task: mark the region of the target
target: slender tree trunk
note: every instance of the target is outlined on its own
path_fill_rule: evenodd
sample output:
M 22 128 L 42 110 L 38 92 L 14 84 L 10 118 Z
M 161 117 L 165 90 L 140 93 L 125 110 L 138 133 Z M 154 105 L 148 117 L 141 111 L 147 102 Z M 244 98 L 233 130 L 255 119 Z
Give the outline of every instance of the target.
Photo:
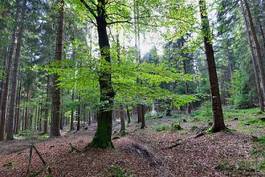
M 100 92 L 100 102 L 105 104 L 99 108 L 97 119 L 97 128 L 96 133 L 91 144 L 94 147 L 104 148 L 113 147 L 111 139 L 112 133 L 112 114 L 113 102 L 115 94 L 113 89 L 111 77 L 111 60 L 110 49 L 109 38 L 107 33 L 107 29 L 106 14 L 105 8 L 106 0 L 98 0 L 97 8 L 97 12 L 98 16 L 96 17 L 98 37 L 99 41 L 99 45 L 101 57 L 100 61 L 102 65 L 107 65 L 110 67 L 104 67 L 100 68 L 99 78 Z
M 80 123 L 81 113 L 81 109 L 80 96 L 79 97 L 79 104 L 77 110 L 77 131 L 81 130 L 80 129 Z
M 75 109 L 71 108 L 71 112 L 70 125 L 70 131 L 74 130 L 74 123 L 73 125 L 74 119 L 74 110 Z M 74 98 L 75 94 L 74 96 L 74 90 L 72 90 L 72 97 L 71 95 L 72 102 L 74 102 Z
M 24 123 L 24 130 L 27 130 L 29 127 L 29 116 L 28 111 L 28 107 L 27 104 L 25 110 Z M 26 94 L 26 100 L 28 104 L 30 97 L 30 91 L 28 87 Z
M 120 117 L 119 115 L 121 124 L 120 132 L 121 136 L 124 136 L 125 134 L 125 114 L 123 106 L 121 104 L 119 112 L 120 113 Z
M 24 22 L 26 7 L 26 0 L 23 1 L 21 16 L 21 19 L 19 23 L 19 28 L 17 34 L 17 43 L 13 65 L 12 72 L 10 80 L 11 84 L 10 97 L 9 108 L 6 126 L 6 131 L 7 135 L 6 139 L 9 140 L 13 140 L 14 128 L 14 123 L 15 111 L 17 91 L 17 80 L 18 72 L 20 61 L 20 57 L 22 42 L 23 33 L 24 29 Z
M 184 73 L 186 74 L 190 73 L 188 71 L 187 60 L 183 60 Z M 186 80 L 185 85 L 185 92 L 188 96 L 189 93 L 190 95 L 189 84 Z M 191 114 L 191 110 L 192 112 L 191 108 L 192 108 L 190 103 L 189 102 L 186 106 L 186 112 L 189 114 Z
M 205 52 L 207 60 L 208 66 L 209 77 L 211 90 L 212 98 L 213 121 L 212 132 L 218 132 L 223 130 L 227 128 L 226 127 L 224 123 L 223 113 L 222 108 L 219 87 L 217 74 L 213 48 L 212 41 L 212 36 L 210 27 L 209 22 L 207 10 L 206 1 L 204 0 L 200 0 L 199 2 L 201 18 L 202 22 L 202 31 L 204 38 Z
M 140 111 L 142 119 L 141 122 L 141 129 L 144 129 L 146 127 L 145 120 L 145 106 L 143 105 L 141 105 L 141 110 L 140 108 L 141 112 Z
M 245 9 L 245 13 L 244 13 L 246 16 L 250 31 L 252 35 L 253 42 L 255 46 L 257 57 L 256 55 L 257 60 L 257 64 L 259 69 L 260 78 L 261 82 L 262 93 L 264 97 L 265 95 L 265 78 L 264 65 L 262 56 L 261 47 L 257 36 L 255 27 L 252 16 L 247 0 L 241 0 L 241 4 L 244 4 Z
M 91 111 L 89 111 L 88 124 L 90 127 L 91 123 Z
M 126 106 L 126 110 L 128 122 L 128 126 L 131 122 L 131 118 L 130 113 L 128 106 Z
M 5 130 L 6 119 L 7 103 L 8 96 L 9 82 L 10 74 L 11 70 L 10 69 L 12 65 L 12 59 L 14 55 L 16 48 L 17 44 L 16 46 L 17 39 L 16 41 L 17 36 L 18 24 L 20 13 L 19 0 L 16 1 L 17 8 L 16 10 L 15 25 L 11 40 L 11 45 L 10 43 L 9 49 L 6 60 L 5 73 L 5 78 L 3 81 L 3 89 L 1 95 L 1 112 L 0 137 L 0 141 L 4 140 Z
M 244 16 L 244 18 L 248 40 L 251 51 L 252 59 L 252 64 L 255 76 L 255 80 L 257 92 L 258 97 L 259 101 L 259 104 L 261 112 L 264 112 L 264 106 L 265 108 L 264 101 L 264 96 L 262 91 L 261 82 L 260 76 L 259 69 L 257 62 L 257 60 L 256 56 L 253 42 L 251 32 L 249 28 L 248 21 L 246 15 L 242 15 Z M 243 5 L 241 5 L 244 13 L 245 14 Z
M 21 90 L 22 86 L 20 81 L 19 83 L 18 96 L 17 95 L 16 102 L 16 107 L 15 118 L 16 122 L 15 125 L 16 125 L 14 129 L 16 134 L 19 132 L 20 128 L 20 104 L 21 94 Z
M 48 125 L 49 109 L 49 103 L 48 105 L 49 99 L 49 97 L 50 93 L 49 95 L 50 87 L 50 78 L 51 77 L 47 76 L 46 95 L 46 101 L 44 107 L 45 105 L 44 112 L 43 127 L 43 133 L 46 134 L 48 133 Z
M 60 112 L 61 102 L 60 97 L 61 91 L 58 84 L 59 84 L 59 76 L 56 74 L 54 74 L 52 80 L 52 110 L 51 124 L 50 131 L 50 136 L 53 137 L 60 136 L 60 119 L 61 115 Z M 56 48 L 56 53 L 55 60 L 59 62 L 62 60 L 63 51 L 64 31 L 64 0 L 58 0 L 59 7 L 58 18 L 58 27 L 57 31 Z

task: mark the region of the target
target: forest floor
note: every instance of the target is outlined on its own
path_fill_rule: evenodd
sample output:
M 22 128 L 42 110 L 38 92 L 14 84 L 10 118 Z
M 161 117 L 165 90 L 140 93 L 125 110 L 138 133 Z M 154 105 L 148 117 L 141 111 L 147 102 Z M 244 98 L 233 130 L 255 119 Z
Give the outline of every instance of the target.
M 44 169 L 41 161 L 33 150 L 33 156 L 31 170 L 31 176 L 74 177 L 182 177 L 202 177 L 206 176 L 213 177 L 234 176 L 232 177 L 261 176 L 265 176 L 262 171 L 265 165 L 264 154 L 265 147 L 264 142 L 265 125 L 262 115 L 247 111 L 247 113 L 237 113 L 230 115 L 226 121 L 230 131 L 222 132 L 214 134 L 203 134 L 201 133 L 209 127 L 209 123 L 203 120 L 179 116 L 177 117 L 147 120 L 147 128 L 143 130 L 139 129 L 139 125 L 133 124 L 127 127 L 127 135 L 121 138 L 115 133 L 113 141 L 115 149 L 100 150 L 98 149 L 88 149 L 84 152 L 78 152 L 71 148 L 70 143 L 81 151 L 92 139 L 96 127 L 95 123 L 90 126 L 88 130 L 83 130 L 76 133 L 68 133 L 61 137 L 50 139 L 43 141 L 17 140 L 10 142 L 2 142 L 0 145 L 0 177 L 25 177 L 28 166 L 29 148 L 30 143 L 35 143 L 36 147 L 51 169 L 51 175 L 48 175 L 47 167 Z M 119 125 L 115 123 L 114 129 L 118 131 Z M 233 115 L 239 115 L 237 118 Z

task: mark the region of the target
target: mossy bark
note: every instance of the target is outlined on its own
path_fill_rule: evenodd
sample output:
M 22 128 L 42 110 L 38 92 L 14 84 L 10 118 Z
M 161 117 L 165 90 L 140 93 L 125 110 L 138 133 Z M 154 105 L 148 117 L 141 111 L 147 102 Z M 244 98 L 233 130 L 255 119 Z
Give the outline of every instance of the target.
M 101 105 L 98 113 L 97 120 L 97 130 L 91 144 L 92 147 L 101 148 L 112 148 L 113 146 L 111 139 L 112 133 L 112 116 L 113 102 L 115 94 L 112 84 L 111 66 L 111 62 L 110 45 L 107 30 L 106 13 L 105 9 L 106 1 L 104 0 L 99 0 L 97 6 L 97 16 L 95 15 L 96 20 L 97 24 L 98 39 L 101 57 L 100 60 L 99 81 L 100 91 L 100 99 Z
M 112 148 L 114 147 L 111 140 L 112 130 L 112 110 L 105 111 L 101 110 L 103 111 L 99 111 L 98 115 L 97 124 L 97 130 L 93 139 L 92 144 L 91 142 L 91 147 L 98 148 L 104 148 L 102 149 L 108 148 Z

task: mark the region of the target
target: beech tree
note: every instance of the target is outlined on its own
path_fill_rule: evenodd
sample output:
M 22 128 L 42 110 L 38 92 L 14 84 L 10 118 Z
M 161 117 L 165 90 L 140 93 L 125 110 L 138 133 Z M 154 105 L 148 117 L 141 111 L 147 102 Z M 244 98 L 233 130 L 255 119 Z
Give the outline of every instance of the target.
M 224 122 L 222 106 L 220 94 L 219 90 L 219 86 L 217 74 L 213 48 L 212 39 L 212 34 L 209 22 L 207 10 L 206 0 L 200 0 L 199 3 L 202 27 L 202 33 L 204 40 L 205 52 L 208 65 L 208 70 L 210 83 L 212 98 L 213 121 L 213 125 L 211 131 L 216 132 L 222 131 L 222 130 L 226 129 L 225 123 Z
M 101 68 L 99 74 L 100 95 L 100 99 L 101 105 L 98 112 L 97 121 L 97 130 L 90 146 L 103 148 L 114 147 L 111 140 L 112 130 L 112 111 L 114 96 L 115 95 L 112 84 L 111 75 L 111 63 L 110 46 L 109 39 L 107 31 L 107 25 L 106 16 L 107 18 L 106 9 L 106 5 L 108 2 L 104 0 L 98 0 L 97 4 L 92 3 L 88 4 L 85 0 L 79 0 L 87 8 L 88 12 L 92 14 L 96 21 L 98 36 L 98 42 L 100 50 L 101 58 L 100 60 L 101 64 L 100 63 Z

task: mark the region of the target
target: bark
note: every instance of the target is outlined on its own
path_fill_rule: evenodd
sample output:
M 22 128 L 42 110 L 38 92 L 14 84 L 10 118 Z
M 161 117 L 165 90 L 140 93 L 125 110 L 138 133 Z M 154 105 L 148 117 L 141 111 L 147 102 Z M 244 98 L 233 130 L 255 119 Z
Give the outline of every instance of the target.
M 73 125 L 74 119 L 74 110 L 75 109 L 71 108 L 71 112 L 70 125 L 70 131 L 74 130 L 74 123 Z M 74 92 L 74 90 L 72 90 L 72 96 L 71 97 L 73 103 L 74 100 L 74 95 L 75 97 Z
M 60 119 L 61 115 L 60 111 L 61 103 L 60 97 L 61 91 L 58 84 L 59 84 L 59 76 L 56 74 L 54 74 L 52 78 L 52 113 L 50 131 L 50 136 L 53 137 L 60 136 Z M 59 7 L 58 18 L 57 38 L 56 41 L 56 52 L 55 59 L 60 65 L 60 61 L 62 60 L 63 53 L 64 29 L 64 0 L 58 0 Z
M 27 105 L 25 109 L 24 122 L 24 130 L 27 130 L 29 127 L 29 118 L 28 107 Z M 26 95 L 27 102 L 29 102 L 30 96 L 30 91 L 28 87 Z
M 12 140 L 15 138 L 13 137 L 14 131 L 14 125 L 15 109 L 16 105 L 17 89 L 17 81 L 18 71 L 20 63 L 20 57 L 22 42 L 23 33 L 24 29 L 24 22 L 26 7 L 26 0 L 23 1 L 21 16 L 20 18 L 19 27 L 17 33 L 17 44 L 15 52 L 15 55 L 13 63 L 12 73 L 10 79 L 11 85 L 10 94 L 10 98 L 9 107 L 6 125 L 6 139 L 8 140 Z
M 127 117 L 128 121 L 128 126 L 131 122 L 131 118 L 130 113 L 128 106 L 126 108 Z
M 212 42 L 212 36 L 208 18 L 206 2 L 205 0 L 200 0 L 199 2 L 201 19 L 202 21 L 202 31 L 204 38 L 205 53 L 206 55 L 208 66 L 209 77 L 211 90 L 212 98 L 213 121 L 212 132 L 218 132 L 223 130 L 227 128 L 226 127 L 224 123 L 223 112 L 221 102 L 218 80 L 215 61 L 214 52 Z
M 100 96 L 100 102 L 105 105 L 101 105 L 98 112 L 97 121 L 97 128 L 96 133 L 91 144 L 92 147 L 103 148 L 114 147 L 111 140 L 112 130 L 112 112 L 114 96 L 114 92 L 112 84 L 111 75 L 111 60 L 110 49 L 109 38 L 107 32 L 107 27 L 105 7 L 106 1 L 104 0 L 99 0 L 97 6 L 97 17 L 96 17 L 99 45 L 101 57 L 100 62 L 106 66 L 106 65 L 109 67 L 100 68 L 99 76 Z
M 252 60 L 252 64 L 254 72 L 255 77 L 255 81 L 256 85 L 257 93 L 259 101 L 259 104 L 261 112 L 264 112 L 264 95 L 262 93 L 262 88 L 260 84 L 261 82 L 259 71 L 259 69 L 255 52 L 254 46 L 250 29 L 249 30 L 248 20 L 244 14 L 244 18 L 246 29 L 248 40 L 251 52 Z M 245 11 L 242 5 L 243 14 L 244 13 L 245 14 Z
M 16 3 L 17 7 L 16 11 L 15 24 L 14 30 L 11 39 L 11 43 L 9 47 L 9 49 L 6 60 L 5 73 L 5 78 L 3 81 L 3 89 L 1 95 L 1 112 L 0 137 L 0 141 L 4 140 L 5 127 L 6 117 L 7 101 L 8 97 L 9 81 L 10 74 L 11 70 L 10 69 L 12 64 L 12 60 L 15 50 L 17 40 L 16 39 L 19 18 L 20 10 L 19 5 L 19 1 L 17 0 Z
M 20 107 L 21 91 L 21 87 L 22 89 L 21 81 L 19 84 L 18 95 L 16 99 L 16 105 L 15 120 L 16 120 L 14 129 L 16 134 L 19 132 L 20 128 Z
M 121 136 L 124 136 L 125 134 L 125 114 L 123 106 L 121 104 L 120 109 L 120 119 L 121 125 L 120 132 Z
M 188 61 L 186 60 L 183 61 L 184 73 L 186 74 L 190 73 L 188 67 L 189 69 L 188 65 Z M 192 108 L 191 103 L 188 103 L 186 106 L 186 112 L 189 114 L 191 114 Z M 185 94 L 188 94 L 186 95 L 190 94 L 189 84 L 186 80 L 185 85 Z
M 80 98 L 79 96 L 79 104 L 77 110 L 77 131 L 81 130 L 80 129 L 80 125 L 81 111 Z
M 49 108 L 49 104 L 48 106 L 49 98 L 50 83 L 49 85 L 50 81 L 50 79 L 48 75 L 47 79 L 46 92 L 46 99 L 44 111 L 43 127 L 43 133 L 46 134 L 48 133 L 48 124 Z
M 249 27 L 249 31 L 250 30 L 254 45 L 255 45 L 255 47 L 257 63 L 259 71 L 261 84 L 262 92 L 263 96 L 265 96 L 265 78 L 264 65 L 262 55 L 261 48 L 257 35 L 255 27 L 249 5 L 247 1 L 248 0 L 241 0 L 241 4 L 244 4 L 245 9 L 245 13 Z
M 142 121 L 141 107 L 141 104 L 138 104 L 137 107 L 137 119 L 138 117 L 137 123 L 141 123 Z
M 91 111 L 89 111 L 88 122 L 89 127 L 91 124 Z

